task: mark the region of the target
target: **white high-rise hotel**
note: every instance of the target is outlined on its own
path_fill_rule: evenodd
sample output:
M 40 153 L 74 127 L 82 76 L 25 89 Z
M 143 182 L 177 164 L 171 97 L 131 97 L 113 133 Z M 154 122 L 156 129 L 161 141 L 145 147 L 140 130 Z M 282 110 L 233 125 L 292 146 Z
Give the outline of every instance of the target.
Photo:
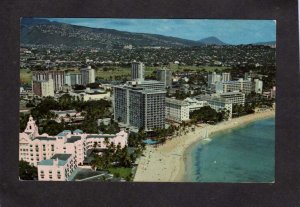
M 166 91 L 164 90 L 165 86 L 163 82 L 151 80 L 144 81 L 144 64 L 142 63 L 133 62 L 132 64 L 131 73 L 132 81 L 129 81 L 124 85 L 115 86 L 114 89 L 113 104 L 114 110 L 114 120 L 123 124 L 131 128 L 139 129 L 143 129 L 147 131 L 153 130 L 157 128 L 165 128 L 165 101 Z
M 82 80 L 82 85 L 86 85 L 90 83 L 94 83 L 95 81 L 95 70 L 91 68 L 91 66 L 86 67 L 88 68 L 84 68 L 80 69 L 81 76 Z
M 144 73 L 145 67 L 144 63 L 140 62 L 134 62 L 136 61 L 132 62 L 131 75 L 131 79 L 134 80 L 138 80 L 143 81 L 144 79 Z
M 172 72 L 171 70 L 164 67 L 165 68 L 159 69 L 157 70 L 156 73 L 157 80 L 163 82 L 165 84 L 165 88 L 168 88 L 172 86 Z

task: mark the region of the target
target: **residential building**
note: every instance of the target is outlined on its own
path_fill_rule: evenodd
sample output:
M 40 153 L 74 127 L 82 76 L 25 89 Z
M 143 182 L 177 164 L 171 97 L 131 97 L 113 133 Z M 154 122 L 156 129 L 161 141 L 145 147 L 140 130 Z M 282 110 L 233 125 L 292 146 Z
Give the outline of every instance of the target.
M 218 112 L 224 111 L 227 112 L 228 117 L 229 121 L 232 117 L 232 103 L 230 101 L 220 97 L 207 95 L 201 95 L 194 97 L 194 98 L 201 101 L 206 101 L 208 105 L 209 106 L 213 109 L 217 111 Z
M 165 102 L 166 107 L 165 112 L 166 119 L 169 120 L 181 123 L 181 122 L 190 120 L 189 119 L 189 105 L 187 102 L 170 98 L 166 98 L 166 104 Z
M 65 84 L 69 86 L 82 85 L 82 76 L 81 74 L 73 73 L 69 73 L 65 74 Z
M 245 94 L 240 92 L 228 92 L 224 93 L 217 94 L 217 96 L 218 96 L 225 99 L 226 101 L 227 99 L 230 103 L 234 104 L 243 105 L 244 107 L 245 101 Z
M 263 81 L 262 81 L 258 79 L 254 79 L 254 89 L 255 93 L 257 93 L 262 94 L 263 86 Z
M 87 88 L 86 90 L 74 91 L 69 91 L 69 95 L 75 97 L 77 99 L 85 101 L 94 100 L 99 100 L 104 99 L 108 100 L 111 99 L 111 92 L 99 89 L 93 89 Z
M 206 101 L 200 100 L 198 100 L 194 98 L 187 98 L 183 101 L 186 102 L 188 105 L 189 113 L 194 112 L 192 111 L 198 110 L 203 107 L 208 105 Z
M 145 67 L 144 63 L 140 62 L 134 62 L 136 61 L 132 62 L 131 73 L 131 80 L 138 80 L 143 81 L 144 79 L 144 73 Z
M 222 93 L 238 91 L 247 94 L 251 93 L 252 89 L 252 83 L 250 80 L 246 80 L 240 79 L 236 81 L 218 82 L 215 85 L 215 92 L 218 93 Z
M 86 67 L 88 68 L 82 68 L 80 69 L 81 77 L 81 81 L 82 85 L 86 86 L 86 85 L 90 83 L 94 83 L 95 81 L 95 70 L 91 68 L 91 66 Z
M 32 82 L 32 86 L 33 94 L 39 96 L 43 97 L 52 96 L 53 98 L 54 94 L 54 84 L 53 79 L 49 79 L 47 80 L 42 80 L 34 81 Z
M 165 68 L 159 69 L 157 70 L 156 73 L 157 80 L 164 83 L 165 87 L 166 88 L 170 88 L 172 85 L 172 72 L 171 70 L 164 67 Z
M 222 82 L 227 82 L 231 80 L 231 78 L 230 73 L 222 73 Z
M 214 73 L 208 74 L 208 86 L 212 85 L 210 84 L 215 84 L 216 82 L 220 82 L 222 77 L 220 77 L 222 76 L 215 73 L 217 72 L 212 72 Z
M 53 79 L 54 85 L 54 91 L 58 91 L 61 90 L 62 86 L 64 85 L 65 79 L 65 73 L 64 71 L 60 71 L 53 70 L 49 71 L 33 71 L 32 76 L 32 80 L 35 81 L 48 81 L 49 79 Z

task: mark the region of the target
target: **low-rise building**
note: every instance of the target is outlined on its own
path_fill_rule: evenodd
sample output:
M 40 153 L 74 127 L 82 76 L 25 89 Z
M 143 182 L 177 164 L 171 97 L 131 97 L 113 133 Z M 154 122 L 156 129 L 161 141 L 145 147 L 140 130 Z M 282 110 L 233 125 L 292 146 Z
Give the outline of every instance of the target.
M 87 152 L 96 148 L 101 149 L 105 149 L 112 143 L 116 145 L 120 145 L 121 149 L 127 145 L 128 133 L 122 130 L 116 134 L 88 134 L 78 129 L 73 131 L 73 133 L 69 130 L 65 130 L 55 136 L 51 136 L 45 133 L 39 136 L 38 127 L 32 117 L 30 117 L 25 130 L 19 134 L 19 160 L 23 160 L 28 162 L 32 165 L 37 166 L 41 163 L 41 166 L 49 161 L 41 162 L 44 160 L 49 160 L 54 159 L 55 154 L 71 154 L 73 157 L 76 165 L 82 165 L 84 160 L 87 156 Z
M 235 81 L 217 82 L 216 81 L 214 91 L 217 93 L 222 93 L 238 91 L 243 93 L 247 94 L 251 93 L 252 89 L 252 84 L 251 80 L 243 80 L 242 78 L 240 79 Z
M 208 105 L 209 106 L 213 109 L 219 112 L 223 111 L 227 113 L 227 118 L 230 120 L 232 117 L 232 105 L 233 105 L 230 101 L 220 97 L 207 95 L 201 95 L 194 97 L 194 98 L 201 101 L 206 101 Z
M 177 122 L 188 121 L 189 119 L 189 105 L 187 102 L 170 98 L 166 98 L 166 104 L 165 102 L 166 107 L 165 112 L 167 121 L 168 120 L 169 120 Z
M 184 101 L 188 104 L 189 112 L 190 113 L 196 110 L 198 110 L 203 107 L 208 105 L 208 103 L 206 101 L 202 100 L 198 100 L 194 98 L 186 98 Z
M 69 177 L 76 167 L 77 167 L 76 160 L 72 154 L 55 154 L 49 159 L 43 160 L 39 162 L 37 167 L 38 169 L 38 180 L 41 181 L 67 181 Z
M 227 100 L 231 103 L 234 104 L 243 105 L 244 107 L 245 103 L 245 94 L 240 92 L 229 92 L 225 93 L 221 93 L 216 95 Z
M 86 90 L 82 91 L 71 91 L 70 90 L 69 95 L 75 97 L 77 99 L 85 101 L 94 100 L 99 100 L 104 99 L 108 100 L 111 99 L 111 92 L 99 89 L 93 89 L 87 88 Z

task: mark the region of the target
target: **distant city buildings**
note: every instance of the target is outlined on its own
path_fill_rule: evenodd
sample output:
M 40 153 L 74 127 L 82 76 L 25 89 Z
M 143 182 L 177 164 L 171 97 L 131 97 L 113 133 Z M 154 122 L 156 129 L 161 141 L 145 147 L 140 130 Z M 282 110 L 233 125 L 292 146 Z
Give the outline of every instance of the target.
M 144 63 L 140 62 L 134 62 L 136 61 L 132 62 L 131 71 L 131 80 L 135 80 L 142 81 L 144 80 L 145 67 Z
M 221 75 L 217 74 L 215 73 L 217 72 L 212 72 L 214 73 L 208 74 L 208 86 L 212 86 L 210 85 L 214 84 L 218 82 L 221 82 L 221 77 L 222 79 Z
M 247 94 L 251 93 L 252 89 L 252 83 L 250 80 L 246 80 L 240 79 L 235 81 L 219 82 L 215 83 L 215 92 L 218 93 L 222 93 L 238 91 Z
M 124 45 L 123 49 L 129 49 L 129 50 L 133 49 L 133 47 L 130 43 L 129 45 Z
M 263 90 L 263 82 L 262 81 L 258 79 L 254 79 L 254 89 L 255 93 L 257 93 L 262 94 Z
M 222 73 L 222 82 L 226 82 L 231 81 L 231 77 L 230 73 Z
M 65 84 L 69 86 L 82 85 L 82 74 L 74 73 L 68 73 L 66 74 L 65 75 Z
M 60 71 L 53 70 L 49 71 L 33 71 L 32 76 L 32 80 L 35 81 L 48 81 L 49 79 L 53 79 L 54 89 L 54 91 L 58 91 L 61 90 L 62 86 L 64 85 L 65 79 L 65 75 L 64 71 Z
M 54 83 L 53 79 L 49 79 L 47 80 L 39 80 L 35 81 L 35 79 L 32 83 L 32 88 L 33 94 L 41 97 L 54 96 Z
M 81 68 L 80 71 L 82 80 L 81 81 L 82 85 L 86 86 L 86 85 L 90 83 L 94 83 L 95 81 L 95 70 L 91 68 L 91 66 L 86 67 L 88 68 Z
M 171 70 L 164 67 L 165 68 L 159 69 L 156 71 L 156 76 L 157 80 L 164 83 L 165 87 L 165 88 L 169 88 L 172 87 L 172 72 Z

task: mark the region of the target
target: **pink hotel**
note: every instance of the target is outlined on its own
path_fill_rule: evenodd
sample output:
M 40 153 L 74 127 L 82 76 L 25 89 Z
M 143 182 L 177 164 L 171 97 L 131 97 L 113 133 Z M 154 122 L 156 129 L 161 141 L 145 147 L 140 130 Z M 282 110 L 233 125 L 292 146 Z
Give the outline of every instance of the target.
M 55 136 L 50 136 L 46 134 L 39 135 L 38 131 L 38 127 L 32 117 L 31 115 L 30 117 L 25 130 L 19 134 L 19 160 L 23 160 L 28 162 L 33 165 L 38 167 L 38 180 L 42 180 L 63 181 L 67 180 L 70 175 L 78 165 L 83 165 L 84 158 L 87 156 L 87 152 L 96 146 L 98 150 L 107 148 L 105 142 L 105 138 L 108 138 L 109 144 L 113 143 L 116 145 L 120 144 L 121 148 L 125 147 L 127 145 L 128 133 L 122 130 L 116 134 L 89 134 L 83 133 L 83 131 L 78 129 L 72 132 L 69 130 L 65 130 L 57 135 Z

